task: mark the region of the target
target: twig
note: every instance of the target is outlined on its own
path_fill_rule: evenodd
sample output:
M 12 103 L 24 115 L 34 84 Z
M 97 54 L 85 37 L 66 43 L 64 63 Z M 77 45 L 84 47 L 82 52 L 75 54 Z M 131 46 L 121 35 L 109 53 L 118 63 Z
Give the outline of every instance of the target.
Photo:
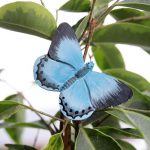
M 123 22 L 136 21 L 141 21 L 146 19 L 150 19 L 150 16 L 135 16 L 137 17 L 132 17 L 120 20 L 117 22 Z
M 93 1 L 91 9 L 89 16 L 89 18 L 87 24 L 87 25 L 84 30 L 80 38 L 79 39 L 79 43 L 81 41 L 85 34 L 87 30 L 87 29 L 90 25 L 92 18 L 92 16 L 94 8 L 96 1 L 97 0 L 93 0 Z
M 45 125 L 52 135 L 56 133 L 55 132 L 51 127 L 44 119 L 39 113 L 35 112 L 38 117 L 40 118 L 44 125 Z M 21 93 L 19 93 L 29 105 L 29 106 L 33 108 L 32 104 L 28 101 L 30 100 L 26 100 L 28 99 Z
M 26 108 L 32 110 L 30 111 L 36 112 L 45 116 L 58 120 L 62 122 L 65 122 L 65 120 L 59 118 L 48 114 L 44 112 L 37 110 L 29 106 L 23 105 L 22 103 L 22 106 Z
M 92 17 L 94 8 L 96 1 L 97 0 L 93 0 L 91 11 L 90 11 L 88 23 L 89 31 L 87 42 L 86 47 L 85 45 L 85 50 L 83 56 L 84 61 L 85 61 L 89 46 L 90 46 L 90 43 L 93 35 L 95 24 L 95 19 L 93 19 L 93 15 Z
M 116 0 L 107 10 L 102 13 L 102 15 L 100 15 L 97 19 L 97 21 L 98 23 L 102 21 L 107 15 L 107 13 L 108 15 L 111 11 L 116 5 L 120 0 Z
M 40 130 L 38 129 L 33 143 L 33 147 L 35 147 L 37 142 Z
M 84 61 L 85 61 L 88 50 L 92 39 L 93 33 L 94 32 L 95 24 L 96 24 L 94 19 L 92 19 L 90 25 L 89 29 L 89 33 L 87 41 L 85 48 L 85 50 L 83 56 Z
M 56 10 L 56 23 L 58 23 L 58 11 L 60 10 Z
M 45 7 L 45 5 L 43 1 L 44 0 L 40 0 L 41 4 Z

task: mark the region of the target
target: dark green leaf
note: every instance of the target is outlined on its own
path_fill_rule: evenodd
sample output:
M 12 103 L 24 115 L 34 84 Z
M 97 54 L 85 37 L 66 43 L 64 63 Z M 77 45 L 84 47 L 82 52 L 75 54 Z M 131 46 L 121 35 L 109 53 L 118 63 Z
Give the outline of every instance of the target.
M 142 138 L 141 132 L 140 134 L 139 131 L 135 129 L 129 128 L 125 128 L 121 129 L 123 128 L 118 128 L 106 126 L 102 127 L 96 129 L 98 130 L 110 136 L 111 136 L 116 139 L 129 138 Z
M 123 0 L 123 1 L 116 4 L 119 6 L 123 6 L 135 8 L 147 11 L 150 11 L 150 1 L 148 0 Z
M 114 44 L 97 44 L 97 45 L 92 47 L 93 54 L 95 58 L 97 64 L 100 69 L 102 70 L 114 68 L 125 68 L 125 66 L 123 58 L 120 52 Z
M 16 143 L 20 143 L 22 133 L 22 129 L 20 128 L 13 128 L 15 129 L 10 128 L 6 128 L 6 131 L 9 135 Z M 14 123 L 19 122 L 23 122 L 25 118 L 25 114 L 24 110 L 22 110 L 14 114 L 10 117 L 7 119 L 5 119 L 5 122 L 9 122 Z M 7 97 L 4 99 L 5 101 L 9 100 L 21 103 L 23 103 L 23 99 L 25 99 L 19 94 L 14 94 L 12 95 L 11 95 Z
M 11 116 L 17 112 L 18 111 L 22 109 L 24 107 L 19 104 L 15 102 L 11 101 L 0 101 L 0 120 L 9 118 Z
M 16 31 L 30 34 L 38 36 L 43 38 L 50 39 L 51 39 L 53 33 L 56 29 L 56 23 L 54 19 L 54 18 L 49 11 L 42 6 L 36 3 L 30 2 L 14 2 L 0 7 L 0 27 Z
M 86 12 L 90 10 L 90 1 L 88 0 L 81 0 L 83 1 L 79 0 L 69 0 L 69 1 L 59 8 L 59 10 L 61 10 L 73 12 Z
M 8 149 L 9 150 L 38 150 L 33 147 L 25 145 L 11 144 L 5 144 L 5 145 Z
M 150 27 L 150 15 L 149 15 L 146 13 L 135 9 L 129 8 L 119 8 L 121 9 L 116 9 L 111 12 L 111 14 L 116 20 L 120 21 L 120 20 L 124 21 L 129 22 L 140 24 Z
M 44 150 L 64 150 L 64 146 L 62 138 L 61 133 L 57 133 L 59 134 L 52 135 L 50 139 L 48 144 Z
M 122 150 L 136 150 L 134 146 L 133 146 L 127 142 L 121 140 L 117 140 L 117 141 L 120 145 L 122 148 Z
M 77 38 L 79 39 L 83 33 L 85 29 L 87 26 L 88 21 L 89 17 L 90 16 L 86 16 L 81 22 L 78 27 L 75 33 L 76 33 Z
M 110 70 L 105 70 L 104 72 L 118 78 L 119 79 L 123 80 L 123 81 L 127 82 L 135 87 L 140 91 L 142 92 L 146 91 L 150 91 L 150 84 L 146 79 L 139 75 L 135 73 L 128 71 L 127 71 L 123 69 L 108 69 Z
M 112 138 L 110 136 L 106 135 L 103 133 L 93 129 L 80 129 L 75 145 L 75 150 L 111 150 L 109 149 L 114 150 L 121 150 L 121 148 L 117 142 Z
M 96 0 L 96 2 L 94 8 L 93 15 L 97 18 L 101 17 L 108 8 L 109 1 L 110 2 L 113 0 Z
M 150 45 L 149 38 L 150 40 L 150 28 L 143 25 L 141 25 L 133 23 L 115 23 L 117 24 L 113 24 L 102 27 L 98 29 L 94 32 L 93 41 L 93 42 L 100 43 L 104 42 L 109 43 L 115 43 L 128 44 L 140 46 L 145 46 L 149 47 Z

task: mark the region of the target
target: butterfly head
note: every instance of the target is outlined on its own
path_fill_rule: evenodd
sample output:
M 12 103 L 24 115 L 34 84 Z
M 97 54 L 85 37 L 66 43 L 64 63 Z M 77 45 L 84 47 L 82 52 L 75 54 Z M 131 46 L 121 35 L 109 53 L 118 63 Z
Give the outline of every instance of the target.
M 86 65 L 89 70 L 92 70 L 94 66 L 94 64 L 91 60 L 91 62 L 88 62 Z

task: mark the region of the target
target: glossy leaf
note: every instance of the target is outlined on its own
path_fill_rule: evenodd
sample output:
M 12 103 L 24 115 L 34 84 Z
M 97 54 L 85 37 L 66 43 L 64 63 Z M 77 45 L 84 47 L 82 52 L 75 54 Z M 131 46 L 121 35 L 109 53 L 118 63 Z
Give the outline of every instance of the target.
M 22 133 L 22 129 L 20 128 L 7 128 L 5 129 L 8 134 L 16 143 L 20 143 Z M 5 122 L 14 123 L 19 122 L 23 122 L 25 118 L 25 114 L 24 110 L 22 110 L 14 114 L 10 117 L 7 119 L 5 119 Z M 5 98 L 4 101 L 10 100 L 13 101 L 21 103 L 23 103 L 23 99 L 25 99 L 19 94 L 14 94 L 12 95 L 11 95 Z
M 149 148 L 150 146 L 150 129 L 149 131 L 150 118 L 146 116 L 136 112 L 124 110 L 122 109 L 117 109 L 119 110 L 106 111 L 110 114 L 127 123 L 130 124 L 139 130 L 145 139 L 145 140 L 147 144 Z
M 130 111 L 125 111 L 125 114 L 133 125 L 134 126 L 138 129 L 139 129 L 139 130 L 142 134 L 145 139 L 145 140 L 147 144 L 149 148 L 150 146 L 150 139 L 149 141 L 150 137 L 150 132 L 149 128 L 150 122 L 150 118 L 141 114 Z
M 15 102 L 11 101 L 0 101 L 0 120 L 9 118 L 11 116 L 17 112 L 18 111 L 22 109 L 24 107 L 19 104 Z
M 145 46 L 149 47 L 150 45 L 149 38 L 150 40 L 150 28 L 143 25 L 141 25 L 133 23 L 117 23 L 109 25 L 100 28 L 95 31 L 94 34 L 93 38 L 93 42 L 98 43 L 106 42 L 107 43 L 114 43 L 127 44 L 141 46 Z
M 76 32 L 75 32 L 78 39 L 80 38 L 84 31 L 87 26 L 88 21 L 89 17 L 90 16 L 86 16 L 81 22 L 76 30 Z
M 15 3 L 10 3 L 1 7 L 0 8 L 0 27 L 1 27 L 15 31 L 26 33 L 38 36 L 43 38 L 50 39 L 51 39 L 53 33 L 56 29 L 56 23 L 53 16 L 52 15 L 49 11 L 42 6 L 36 3 L 32 2 L 13 2 Z
M 147 11 L 150 11 L 150 1 L 148 0 L 124 0 L 116 4 L 119 6 L 123 6 L 135 8 Z
M 122 150 L 136 150 L 136 148 L 132 145 L 127 142 L 121 140 L 117 140 L 117 141 L 120 145 L 122 148 Z
M 129 138 L 142 138 L 142 135 L 138 132 L 140 131 L 135 130 L 137 129 L 127 128 L 125 128 L 121 129 L 123 128 L 118 128 L 106 126 L 102 127 L 96 129 L 98 130 L 110 136 L 111 136 L 116 139 Z
M 64 146 L 62 138 L 61 133 L 57 133 L 59 134 L 52 135 L 50 139 L 48 144 L 44 150 L 64 150 Z
M 90 10 L 90 1 L 88 0 L 81 0 L 83 1 L 79 0 L 69 0 L 69 1 L 59 8 L 59 10 L 62 10 L 72 12 L 86 12 Z
M 103 133 L 93 129 L 80 129 L 75 145 L 75 150 L 110 150 L 108 149 L 115 150 L 121 150 L 121 148 L 117 142 L 112 138 L 110 136 L 106 135 Z
M 150 27 L 150 15 L 146 13 L 139 10 L 134 9 L 130 8 L 119 8 L 121 9 L 116 9 L 112 11 L 111 10 L 111 15 L 118 21 L 123 20 L 129 22 L 140 24 Z
M 97 45 L 92 47 L 93 54 L 97 64 L 100 69 L 103 70 L 114 68 L 125 68 L 125 66 L 123 58 L 120 52 L 114 44 L 97 44 Z
M 25 145 L 13 144 L 5 144 L 5 145 L 8 149 L 9 150 L 38 150 L 33 147 Z
M 110 2 L 113 0 L 96 0 L 95 7 L 94 8 L 93 15 L 97 18 L 101 17 L 108 8 L 109 1 Z
M 150 91 L 150 84 L 146 79 L 139 75 L 135 73 L 128 71 L 127 71 L 123 69 L 108 69 L 110 70 L 105 70 L 104 72 L 118 78 L 119 79 L 123 80 L 123 81 L 127 82 L 135 87 L 140 91 L 142 92 L 146 91 Z

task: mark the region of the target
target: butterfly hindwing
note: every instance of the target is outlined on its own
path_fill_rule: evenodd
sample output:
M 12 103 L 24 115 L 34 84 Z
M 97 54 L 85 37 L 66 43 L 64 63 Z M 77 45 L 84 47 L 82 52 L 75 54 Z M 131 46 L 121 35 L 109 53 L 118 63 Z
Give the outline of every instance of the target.
M 73 76 L 74 76 L 75 71 L 74 68 L 70 67 L 70 66 L 53 60 L 48 57 L 48 55 L 44 55 L 40 57 L 36 60 L 36 61 L 34 65 L 34 78 L 37 84 L 41 87 L 47 90 L 59 91 L 60 87 L 70 78 Z
M 132 92 L 130 88 L 126 85 L 120 81 L 114 78 L 113 77 L 103 73 L 99 73 L 92 71 L 88 73 L 84 78 L 88 86 L 90 92 L 91 98 L 91 102 L 94 108 L 97 109 L 103 109 L 111 106 L 115 106 L 127 101 L 132 95 Z
M 77 39 L 75 34 L 73 30 L 70 25 L 66 23 L 61 23 L 63 24 L 60 24 L 55 33 L 53 37 L 51 45 L 49 49 L 48 56 L 52 59 L 66 63 L 71 66 L 78 70 L 79 69 L 80 69 L 84 66 L 84 62 L 83 60 L 81 51 L 80 46 Z
M 72 120 L 82 120 L 88 118 L 93 113 L 94 109 L 91 104 L 89 92 L 86 83 L 85 84 L 84 79 L 80 79 L 76 81 L 70 86 L 70 87 L 60 93 L 59 100 L 60 98 L 60 104 L 61 110 L 64 115 Z

